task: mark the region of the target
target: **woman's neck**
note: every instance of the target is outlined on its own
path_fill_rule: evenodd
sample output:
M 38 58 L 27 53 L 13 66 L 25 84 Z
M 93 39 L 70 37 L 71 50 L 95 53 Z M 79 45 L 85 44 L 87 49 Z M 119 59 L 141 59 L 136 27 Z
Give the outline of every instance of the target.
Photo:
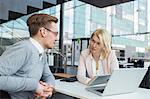
M 93 56 L 93 57 L 96 62 L 99 60 L 100 56 L 100 54 L 95 54 L 97 53 L 91 55 Z

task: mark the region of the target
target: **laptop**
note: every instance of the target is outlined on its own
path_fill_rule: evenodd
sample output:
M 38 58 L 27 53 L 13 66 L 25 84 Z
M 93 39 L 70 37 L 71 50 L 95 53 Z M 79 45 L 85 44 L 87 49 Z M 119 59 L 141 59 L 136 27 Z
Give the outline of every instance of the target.
M 90 86 L 92 86 L 100 84 L 106 84 L 108 81 L 110 77 L 110 75 L 103 75 L 99 76 L 95 76 L 94 78 L 91 78 L 93 79 L 89 81 L 87 85 Z
M 96 94 L 103 96 L 112 95 L 116 95 L 126 93 L 136 92 L 134 91 L 137 89 L 143 78 L 146 73 L 147 69 L 143 68 L 125 68 L 123 69 L 118 69 L 114 70 L 107 83 L 108 84 L 102 84 L 91 86 L 86 87 L 86 90 L 90 91 Z

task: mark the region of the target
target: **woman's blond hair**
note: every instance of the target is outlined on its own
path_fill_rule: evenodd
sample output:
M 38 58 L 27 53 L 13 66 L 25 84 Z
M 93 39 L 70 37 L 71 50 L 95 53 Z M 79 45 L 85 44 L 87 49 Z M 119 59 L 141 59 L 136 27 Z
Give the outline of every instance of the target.
M 109 33 L 104 29 L 97 29 L 97 30 L 93 32 L 90 39 L 94 38 L 93 37 L 93 36 L 97 36 L 100 41 L 101 39 L 104 45 L 104 48 L 103 48 L 101 56 L 103 60 L 104 59 L 108 58 L 108 56 L 111 50 L 111 37 Z

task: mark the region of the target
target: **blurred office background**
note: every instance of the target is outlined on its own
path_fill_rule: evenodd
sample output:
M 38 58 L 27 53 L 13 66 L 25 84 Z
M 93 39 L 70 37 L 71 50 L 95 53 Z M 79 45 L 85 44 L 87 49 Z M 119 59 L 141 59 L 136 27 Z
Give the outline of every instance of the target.
M 110 6 L 101 8 L 88 4 L 78 0 L 71 0 L 61 4 L 57 4 L 56 6 L 48 7 L 45 9 L 33 13 L 45 13 L 50 14 L 56 16 L 59 20 L 58 26 L 59 32 L 63 32 L 61 36 L 59 33 L 57 43 L 56 41 L 55 51 L 51 50 L 48 51 L 48 61 L 50 66 L 56 68 L 54 67 L 65 68 L 61 66 L 67 66 L 66 72 L 72 74 L 76 74 L 76 68 L 78 65 L 79 56 L 81 51 L 82 50 L 88 47 L 88 41 L 91 34 L 95 29 L 100 28 L 106 28 L 112 36 L 112 49 L 116 50 L 116 54 L 121 68 L 147 67 L 150 65 L 150 35 L 149 22 L 149 15 L 150 11 L 148 7 L 149 7 L 149 0 L 136 0 L 120 4 Z M 17 19 L 6 22 L 1 21 L 0 28 L 0 54 L 8 47 L 18 41 L 24 39 L 29 38 L 29 34 L 27 24 L 26 26 L 26 21 L 30 14 L 29 15 L 25 15 Z M 63 54 L 61 55 L 57 55 L 60 53 L 56 52 L 59 51 Z M 63 23 L 60 20 L 62 17 Z M 60 40 L 60 36 L 62 37 L 61 42 Z M 59 58 L 61 57 L 66 58 L 66 59 Z M 59 59 L 63 62 L 61 64 Z M 53 71 L 56 72 L 56 70 Z

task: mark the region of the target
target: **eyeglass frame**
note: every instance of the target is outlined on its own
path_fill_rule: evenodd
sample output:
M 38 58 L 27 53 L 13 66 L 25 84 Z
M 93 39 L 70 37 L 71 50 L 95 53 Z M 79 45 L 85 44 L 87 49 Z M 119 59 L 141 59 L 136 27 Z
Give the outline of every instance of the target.
M 50 29 L 49 29 L 45 27 L 44 28 L 50 32 L 52 32 L 56 37 L 58 34 L 58 32 L 55 32 Z

